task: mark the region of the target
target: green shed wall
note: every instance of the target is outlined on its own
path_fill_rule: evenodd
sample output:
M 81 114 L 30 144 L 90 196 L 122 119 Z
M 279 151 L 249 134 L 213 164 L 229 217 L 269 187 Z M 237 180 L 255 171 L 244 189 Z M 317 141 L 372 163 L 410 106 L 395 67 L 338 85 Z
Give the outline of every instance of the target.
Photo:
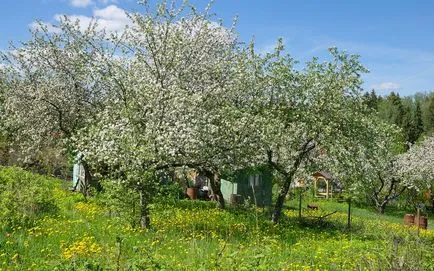
M 222 179 L 221 182 L 221 190 L 224 197 L 226 201 L 229 201 L 231 194 L 238 194 L 242 196 L 244 200 L 249 198 L 251 202 L 255 202 L 255 198 L 257 207 L 271 206 L 272 202 L 272 176 L 271 171 L 265 168 L 258 170 L 242 170 L 236 172 L 232 182 Z M 260 178 L 260 183 L 252 189 L 249 180 L 250 176 L 254 176 L 259 174 Z

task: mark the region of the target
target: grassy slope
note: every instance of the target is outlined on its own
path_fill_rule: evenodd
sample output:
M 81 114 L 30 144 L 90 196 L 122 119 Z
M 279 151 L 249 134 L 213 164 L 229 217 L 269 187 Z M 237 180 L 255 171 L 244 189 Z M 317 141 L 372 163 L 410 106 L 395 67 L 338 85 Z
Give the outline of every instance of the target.
M 396 208 L 392 206 L 386 209 L 386 213 L 384 215 L 380 215 L 371 209 L 363 208 L 352 206 L 351 208 L 351 212 L 354 217 L 366 219 L 371 220 L 376 220 L 387 221 L 387 222 L 400 224 L 403 223 L 403 219 L 405 214 L 410 212 Z M 307 204 L 313 204 L 318 205 L 320 209 L 324 210 L 328 212 L 332 212 L 337 211 L 341 213 L 347 213 L 348 208 L 348 204 L 346 202 L 340 203 L 333 199 L 326 200 L 322 199 L 308 200 L 310 199 L 303 199 L 302 204 L 303 210 L 306 210 Z M 428 228 L 432 230 L 434 229 L 434 218 L 432 213 L 427 213 L 428 219 Z M 298 200 L 291 200 L 286 204 L 289 208 L 298 210 Z M 416 211 L 415 211 L 409 213 L 411 213 L 416 214 Z
M 333 210 L 341 210 L 320 223 L 314 219 L 305 220 L 301 223 L 297 220 L 298 211 L 289 209 L 285 210 L 281 224 L 276 226 L 269 223 L 268 214 L 265 210 L 243 210 L 237 209 L 217 210 L 212 203 L 184 201 L 155 204 L 152 209 L 153 229 L 142 231 L 131 228 L 125 221 L 110 215 L 105 208 L 92 201 L 85 203 L 80 195 L 67 192 L 56 186 L 55 193 L 60 210 L 58 214 L 42 218 L 35 227 L 28 229 L 16 228 L 6 232 L 0 232 L 0 270 L 206 270 L 391 270 L 434 270 L 432 257 L 434 241 L 434 231 L 422 231 L 420 238 L 415 235 L 415 230 L 400 226 L 401 218 L 390 216 L 378 216 L 366 210 L 354 208 L 353 231 L 346 231 L 346 205 L 325 201 L 317 202 L 323 210 L 303 214 L 307 216 L 313 216 Z M 295 202 L 289 202 L 289 206 L 295 206 Z

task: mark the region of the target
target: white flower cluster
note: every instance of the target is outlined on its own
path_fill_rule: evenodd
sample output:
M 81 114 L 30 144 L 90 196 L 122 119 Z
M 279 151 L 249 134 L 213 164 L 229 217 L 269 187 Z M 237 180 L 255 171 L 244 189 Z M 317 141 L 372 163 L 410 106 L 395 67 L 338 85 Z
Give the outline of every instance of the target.
M 398 173 L 403 176 L 407 183 L 412 186 L 418 190 L 425 190 L 430 187 L 430 186 L 434 180 L 434 137 L 431 136 L 426 138 L 419 144 L 412 146 L 409 151 L 403 154 L 399 155 L 396 164 L 396 168 Z

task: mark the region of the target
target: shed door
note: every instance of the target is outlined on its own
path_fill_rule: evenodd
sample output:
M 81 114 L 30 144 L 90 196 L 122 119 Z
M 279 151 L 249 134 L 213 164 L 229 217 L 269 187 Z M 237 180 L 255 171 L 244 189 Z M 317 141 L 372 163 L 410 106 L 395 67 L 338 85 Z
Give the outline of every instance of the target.
M 250 187 L 254 186 L 257 187 L 261 185 L 261 176 L 258 174 L 254 175 L 250 175 L 249 178 L 249 185 Z

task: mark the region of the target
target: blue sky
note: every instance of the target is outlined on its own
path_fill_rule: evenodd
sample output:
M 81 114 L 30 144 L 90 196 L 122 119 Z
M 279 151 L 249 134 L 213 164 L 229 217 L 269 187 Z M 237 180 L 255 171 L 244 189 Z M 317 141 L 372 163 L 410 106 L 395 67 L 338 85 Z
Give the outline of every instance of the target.
M 386 0 L 342 1 L 334 0 L 322 1 L 307 0 L 303 1 L 277 0 L 215 0 L 213 11 L 229 25 L 233 17 L 238 15 L 239 19 L 237 28 L 242 40 L 249 41 L 254 35 L 259 51 L 271 50 L 277 38 L 282 37 L 289 52 L 292 56 L 302 62 L 309 60 L 312 56 L 326 57 L 328 47 L 335 46 L 342 50 L 361 55 L 362 63 L 370 70 L 370 74 L 364 75 L 365 89 L 375 88 L 380 95 L 394 91 L 404 95 L 434 90 L 434 15 L 434 1 L 398 1 Z M 122 9 L 130 11 L 140 11 L 141 7 L 137 5 L 135 0 L 17 0 L 13 1 L 5 0 L 0 5 L 0 49 L 6 50 L 9 41 L 19 42 L 29 39 L 29 28 L 36 18 L 48 23 L 56 24 L 56 15 L 65 14 L 86 20 L 93 16 L 103 20 L 105 25 L 114 29 L 122 26 L 126 19 L 119 13 Z M 207 1 L 201 0 L 191 0 L 193 4 L 204 7 Z

